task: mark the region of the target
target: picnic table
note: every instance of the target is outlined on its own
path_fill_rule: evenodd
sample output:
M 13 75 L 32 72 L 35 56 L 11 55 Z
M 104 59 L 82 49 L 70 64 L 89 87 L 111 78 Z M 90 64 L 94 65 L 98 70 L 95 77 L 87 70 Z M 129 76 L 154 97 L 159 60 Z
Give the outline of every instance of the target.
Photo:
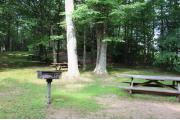
M 180 77 L 168 76 L 158 76 L 142 75 L 136 75 L 124 74 L 121 76 L 130 78 L 132 80 L 129 82 L 125 82 L 123 83 L 128 83 L 131 85 L 129 86 L 120 86 L 118 87 L 129 91 L 130 94 L 135 93 L 139 93 L 137 92 L 144 93 L 153 93 L 162 94 L 171 95 L 175 95 L 177 96 L 179 101 L 180 101 Z M 142 79 L 146 81 L 144 82 L 135 82 L 136 79 Z M 164 89 L 159 89 L 162 88 Z M 168 81 L 170 82 L 167 82 Z
M 52 65 L 50 65 L 56 69 L 56 71 L 67 71 L 68 69 L 68 65 L 65 61 L 64 63 L 52 63 Z

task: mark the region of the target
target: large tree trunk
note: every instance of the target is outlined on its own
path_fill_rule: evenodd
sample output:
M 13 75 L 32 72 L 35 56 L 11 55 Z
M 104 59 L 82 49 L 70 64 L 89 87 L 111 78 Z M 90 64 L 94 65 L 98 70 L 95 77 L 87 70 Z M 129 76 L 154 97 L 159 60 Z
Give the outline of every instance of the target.
M 106 70 L 107 62 L 107 43 L 103 41 L 102 40 L 105 34 L 105 27 L 104 25 L 104 29 L 103 27 L 104 31 L 102 33 L 101 28 L 96 30 L 99 30 L 96 32 L 97 38 L 97 53 L 96 66 L 94 70 L 95 73 L 99 75 L 107 74 L 107 68 Z
M 68 61 L 68 75 L 71 77 L 78 77 L 79 75 L 78 63 L 77 50 L 77 43 L 75 33 L 74 26 L 72 18 L 72 14 L 74 9 L 74 1 L 72 0 L 65 0 L 65 8 L 66 16 L 67 32 L 67 45 Z
M 107 68 L 106 70 L 107 62 L 107 43 L 103 42 L 101 42 L 101 45 L 99 53 L 100 53 L 99 56 L 97 60 L 98 60 L 96 64 L 96 68 L 95 68 L 94 72 L 99 75 L 107 74 Z

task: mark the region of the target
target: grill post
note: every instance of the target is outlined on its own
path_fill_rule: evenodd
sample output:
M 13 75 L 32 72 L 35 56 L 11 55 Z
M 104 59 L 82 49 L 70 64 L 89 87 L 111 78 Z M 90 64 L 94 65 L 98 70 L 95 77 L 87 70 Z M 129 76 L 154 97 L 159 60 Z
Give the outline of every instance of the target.
M 49 104 L 51 104 L 51 85 L 52 79 L 46 79 L 48 92 L 47 97 L 48 101 L 46 102 Z

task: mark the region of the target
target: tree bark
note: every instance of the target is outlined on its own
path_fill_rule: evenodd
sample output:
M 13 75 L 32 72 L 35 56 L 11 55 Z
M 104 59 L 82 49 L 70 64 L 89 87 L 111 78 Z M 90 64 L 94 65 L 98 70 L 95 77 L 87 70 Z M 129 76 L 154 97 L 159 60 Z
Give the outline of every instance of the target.
M 100 52 L 101 44 L 101 33 L 99 33 L 98 29 L 96 29 L 96 33 L 97 45 L 97 53 L 96 62 L 96 66 L 94 72 L 96 71 L 97 67 L 97 66 L 99 63 Z
M 74 25 L 72 17 L 72 14 L 74 10 L 74 1 L 72 0 L 65 0 L 65 9 L 66 17 L 67 33 L 67 46 L 68 62 L 68 76 L 71 77 L 78 77 L 80 75 L 78 67 L 78 63 L 77 50 L 77 43 L 75 33 Z
M 99 54 L 100 52 L 99 57 L 97 60 L 96 68 L 95 68 L 94 72 L 99 75 L 102 75 L 107 74 L 107 68 L 106 70 L 107 62 L 107 43 L 105 42 L 101 42 L 101 43 L 100 47 L 101 45 L 100 49 Z
M 83 57 L 83 70 L 86 70 L 86 29 L 84 27 L 84 44 Z
M 7 40 L 6 45 L 6 49 L 7 51 L 11 51 L 11 24 L 9 19 L 8 21 L 8 26 L 6 38 L 7 39 L 6 42 Z
M 99 75 L 102 75 L 107 74 L 107 68 L 106 70 L 107 62 L 107 43 L 102 40 L 105 34 L 105 29 L 106 29 L 104 25 L 102 29 L 101 27 L 99 28 L 98 28 L 96 33 L 97 37 L 97 53 L 96 66 L 94 70 L 95 73 Z
M 53 42 L 52 48 L 53 46 L 53 63 L 57 63 L 57 57 L 56 53 L 57 55 L 56 50 L 56 41 L 55 40 L 51 42 Z M 51 24 L 50 31 L 50 36 L 54 35 L 53 34 L 53 26 Z
M 57 59 L 56 46 L 56 41 L 53 41 L 53 63 L 57 63 Z
M 56 56 L 58 64 L 60 61 L 61 63 L 60 58 L 60 40 L 58 40 L 57 43 L 57 49 L 56 54 L 57 52 Z

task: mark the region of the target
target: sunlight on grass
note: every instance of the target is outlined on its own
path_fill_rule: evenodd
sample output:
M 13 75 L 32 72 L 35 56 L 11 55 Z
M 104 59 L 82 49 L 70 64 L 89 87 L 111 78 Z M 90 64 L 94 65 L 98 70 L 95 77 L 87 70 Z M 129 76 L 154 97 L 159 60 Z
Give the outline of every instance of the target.
M 13 53 L 8 55 L 7 54 L 1 55 L 2 59 L 1 58 L 0 63 L 7 64 L 14 64 L 10 67 L 11 65 L 4 69 L 0 69 L 0 114 L 0 118 L 44 118 L 47 110 L 46 97 L 47 91 L 46 84 L 45 80 L 37 79 L 37 75 L 36 70 L 53 70 L 49 67 L 40 67 L 26 66 L 30 61 L 27 60 L 27 53 Z M 133 74 L 138 74 L 157 75 L 166 74 L 166 72 L 161 72 L 157 70 L 147 69 L 122 68 L 121 68 L 119 69 L 109 69 L 110 74 L 107 76 L 98 76 L 91 72 L 82 72 L 80 78 L 73 80 L 69 80 L 65 77 L 59 80 L 54 80 L 52 84 L 52 106 L 57 109 L 64 108 L 73 108 L 80 109 L 87 112 L 95 112 L 104 108 L 105 106 L 101 105 L 97 103 L 96 98 L 100 96 L 111 94 L 117 95 L 119 98 L 129 100 L 154 101 L 158 101 L 175 102 L 177 98 L 173 97 L 165 97 L 150 95 L 139 95 L 141 94 L 130 95 L 117 87 L 120 85 L 129 85 L 122 82 L 127 81 L 131 81 L 127 78 L 121 77 L 114 77 L 117 75 L 126 74 L 124 73 Z M 23 61 L 22 65 L 18 64 L 20 61 Z M 12 63 L 8 60 L 13 61 Z M 143 82 L 139 79 L 138 81 Z
M 57 107 L 74 107 L 88 111 L 95 111 L 101 108 L 103 106 L 98 105 L 96 102 L 95 97 L 98 96 L 106 94 L 111 94 L 115 93 L 117 89 L 114 87 L 106 87 L 102 86 L 100 81 L 98 80 L 91 84 L 92 85 L 87 84 L 87 86 L 82 88 L 83 89 L 77 89 L 72 90 L 66 89 L 62 90 L 62 88 L 57 88 L 54 93 L 53 91 L 54 106 Z
M 28 61 L 26 57 L 29 54 L 20 52 L 15 52 L 10 54 L 11 53 L 2 54 L 0 55 L 2 59 L 1 58 L 0 63 L 6 64 L 11 68 L 6 68 L 0 71 L 0 98 L 1 96 L 0 103 L 0 118 L 42 118 L 45 114 L 46 101 L 45 94 L 44 94 L 46 90 L 45 86 L 43 85 L 36 84 L 35 81 L 39 81 L 36 76 L 36 71 L 39 69 L 47 69 L 45 68 L 34 67 L 24 68 L 18 68 L 22 66 L 23 67 L 30 63 L 32 61 Z M 19 62 L 21 62 L 22 60 L 22 62 L 21 66 L 20 66 Z M 10 67 L 11 65 L 13 68 Z

